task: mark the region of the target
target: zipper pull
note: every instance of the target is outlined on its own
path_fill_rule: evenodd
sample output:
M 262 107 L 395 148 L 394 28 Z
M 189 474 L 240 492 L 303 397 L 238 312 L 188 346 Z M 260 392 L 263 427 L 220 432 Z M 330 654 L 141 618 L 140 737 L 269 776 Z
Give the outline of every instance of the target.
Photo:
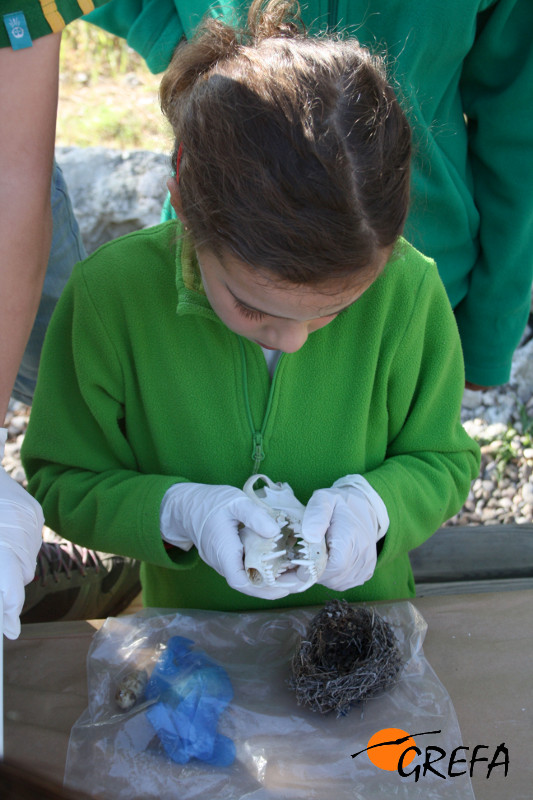
M 252 458 L 254 461 L 254 473 L 258 473 L 261 461 L 264 459 L 265 455 L 263 449 L 263 437 L 261 433 L 257 431 L 253 433 L 253 443 Z

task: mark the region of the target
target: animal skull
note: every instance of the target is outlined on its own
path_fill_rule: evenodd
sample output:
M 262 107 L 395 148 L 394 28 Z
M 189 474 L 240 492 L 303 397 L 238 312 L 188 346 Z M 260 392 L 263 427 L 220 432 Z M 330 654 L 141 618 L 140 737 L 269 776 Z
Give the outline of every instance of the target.
M 244 565 L 250 581 L 257 586 L 275 584 L 277 578 L 284 573 L 298 570 L 298 577 L 295 576 L 295 584 L 301 592 L 317 582 L 325 568 L 327 560 L 327 549 L 325 539 L 318 543 L 307 542 L 301 535 L 302 523 L 305 506 L 297 499 L 288 483 L 275 483 L 266 476 L 261 474 L 251 475 L 242 489 L 247 496 L 266 510 L 281 527 L 280 533 L 272 538 L 265 538 L 244 526 L 240 529 L 240 535 L 244 548 Z M 267 486 L 254 491 L 254 484 L 261 478 Z M 306 585 L 302 589 L 302 580 Z

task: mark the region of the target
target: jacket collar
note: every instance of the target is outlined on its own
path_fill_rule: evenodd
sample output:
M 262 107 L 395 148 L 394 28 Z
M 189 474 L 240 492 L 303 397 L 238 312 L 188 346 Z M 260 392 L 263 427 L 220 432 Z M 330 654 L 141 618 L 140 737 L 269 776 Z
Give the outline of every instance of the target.
M 178 295 L 178 301 L 176 311 L 178 315 L 190 313 L 197 313 L 215 320 L 220 320 L 211 307 L 205 293 L 194 246 L 190 237 L 185 233 L 182 225 L 178 223 L 176 233 L 176 284 Z

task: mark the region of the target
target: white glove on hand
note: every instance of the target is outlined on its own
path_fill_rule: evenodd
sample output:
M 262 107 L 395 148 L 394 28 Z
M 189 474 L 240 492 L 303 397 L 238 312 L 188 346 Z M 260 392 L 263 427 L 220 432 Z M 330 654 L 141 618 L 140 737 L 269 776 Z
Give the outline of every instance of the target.
M 318 490 L 313 493 L 306 508 L 302 524 L 302 534 L 307 541 L 318 542 L 325 534 L 328 547 L 328 561 L 319 583 L 333 590 L 342 591 L 361 585 L 373 576 L 377 559 L 377 541 L 386 534 L 389 524 L 389 519 L 385 504 L 368 482 L 361 475 L 350 475 L 336 481 L 331 488 Z
M 20 633 L 20 622 L 19 618 L 24 602 L 24 586 L 32 580 L 35 574 L 36 560 L 42 541 L 43 514 L 39 503 L 14 480 L 8 476 L 4 469 L 0 465 L 0 591 L 3 603 L 3 629 L 6 636 L 11 639 L 16 639 Z M 7 432 L 6 428 L 0 428 L 0 463 L 3 457 Z
M 201 559 L 223 576 L 232 588 L 245 594 L 261 598 L 275 600 L 290 594 L 290 588 L 281 581 L 274 587 L 257 587 L 251 583 L 244 569 L 244 549 L 238 532 L 240 523 L 266 538 L 275 537 L 280 531 L 280 527 L 266 510 L 246 496 L 242 490 L 228 485 L 213 485 L 194 483 L 180 483 L 171 487 L 164 496 L 160 513 L 160 526 L 162 539 L 187 551 L 195 544 Z

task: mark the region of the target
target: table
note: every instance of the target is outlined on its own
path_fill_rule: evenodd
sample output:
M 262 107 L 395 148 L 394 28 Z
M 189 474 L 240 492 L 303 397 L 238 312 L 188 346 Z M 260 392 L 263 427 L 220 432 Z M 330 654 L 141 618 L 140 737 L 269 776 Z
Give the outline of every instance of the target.
M 509 755 L 509 773 L 505 778 L 503 768 L 496 768 L 487 780 L 487 763 L 475 764 L 472 781 L 477 800 L 533 800 L 533 759 L 531 755 L 533 740 L 533 589 L 517 591 L 422 597 L 412 601 L 429 624 L 423 652 L 451 696 L 461 728 L 462 741 L 456 743 L 469 748 L 467 758 L 476 745 L 487 745 L 488 749 L 479 754 L 491 759 L 498 745 L 505 742 Z M 21 637 L 15 641 L 4 640 L 5 757 L 14 759 L 49 777 L 62 781 L 70 729 L 87 704 L 86 657 L 92 636 L 103 620 L 34 624 L 23 626 Z M 464 764 L 458 764 L 456 770 L 465 769 Z

